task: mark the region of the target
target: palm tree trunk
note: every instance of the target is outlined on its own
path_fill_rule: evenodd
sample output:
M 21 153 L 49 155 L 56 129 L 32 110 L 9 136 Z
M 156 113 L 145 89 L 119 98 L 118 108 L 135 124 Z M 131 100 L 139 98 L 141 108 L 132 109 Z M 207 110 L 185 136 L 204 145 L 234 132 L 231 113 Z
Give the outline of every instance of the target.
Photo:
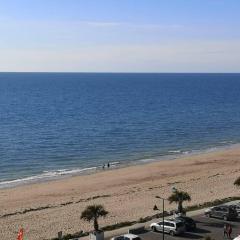
M 98 222 L 96 216 L 94 219 L 94 229 L 96 232 L 100 229 L 99 228 Z
M 183 207 L 181 199 L 178 203 L 178 212 L 181 213 L 183 212 Z

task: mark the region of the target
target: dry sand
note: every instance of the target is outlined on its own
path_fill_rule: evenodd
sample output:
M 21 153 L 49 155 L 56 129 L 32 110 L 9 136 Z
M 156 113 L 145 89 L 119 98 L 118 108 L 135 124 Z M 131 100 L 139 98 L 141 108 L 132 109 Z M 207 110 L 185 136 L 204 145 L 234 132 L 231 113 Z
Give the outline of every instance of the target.
M 45 239 L 56 237 L 58 231 L 62 230 L 64 234 L 77 232 L 81 230 L 90 230 L 93 225 L 80 220 L 80 216 L 82 211 L 87 205 L 95 203 L 104 205 L 106 209 L 110 212 L 106 219 L 100 219 L 100 226 L 112 224 L 119 222 L 135 220 L 146 216 L 156 214 L 153 210 L 154 203 L 161 206 L 159 201 L 154 197 L 157 195 L 167 198 L 171 193 L 172 186 L 190 193 L 192 197 L 191 205 L 232 196 L 238 196 L 240 191 L 234 187 L 233 182 L 240 174 L 240 146 L 235 148 L 180 158 L 175 160 L 160 161 L 143 165 L 134 166 L 101 172 L 92 175 L 80 176 L 54 181 L 23 186 L 10 189 L 0 190 L 0 239 L 8 240 L 16 239 L 17 232 L 20 227 L 24 227 L 26 234 L 26 239 L 30 240 Z M 169 210 L 177 206 L 167 204 L 166 208 Z

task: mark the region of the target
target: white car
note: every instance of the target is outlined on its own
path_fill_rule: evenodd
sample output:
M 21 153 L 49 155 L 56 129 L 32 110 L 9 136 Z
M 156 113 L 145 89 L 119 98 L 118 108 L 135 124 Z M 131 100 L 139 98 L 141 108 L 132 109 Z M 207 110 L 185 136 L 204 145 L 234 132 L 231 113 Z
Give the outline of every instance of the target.
M 211 211 L 213 208 L 214 207 L 210 207 L 206 209 L 205 208 L 204 214 L 207 215 L 208 215 L 209 211 L 210 213 Z
M 185 226 L 183 222 L 184 221 L 178 220 L 164 220 L 164 224 L 163 225 L 163 221 L 161 221 L 157 223 L 152 223 L 150 226 L 150 228 L 154 231 L 156 231 L 163 232 L 163 228 L 164 228 L 164 232 L 168 233 L 173 236 L 176 235 L 178 235 L 184 232 L 185 232 Z
M 232 240 L 240 240 L 240 235 L 235 238 Z
M 126 234 L 122 235 L 111 238 L 111 240 L 140 240 L 142 239 L 138 236 L 133 234 Z

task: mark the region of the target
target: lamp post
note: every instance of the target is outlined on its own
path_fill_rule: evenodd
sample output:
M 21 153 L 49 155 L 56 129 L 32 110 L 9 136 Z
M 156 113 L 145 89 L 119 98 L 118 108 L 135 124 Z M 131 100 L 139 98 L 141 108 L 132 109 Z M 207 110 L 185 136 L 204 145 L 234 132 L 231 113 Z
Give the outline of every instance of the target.
M 164 221 L 164 217 L 165 211 L 164 201 L 168 199 L 165 199 L 159 196 L 157 196 L 155 197 L 162 200 L 162 203 L 163 212 L 162 217 L 163 224 L 162 239 L 164 240 L 165 238 L 165 230 L 164 225 L 165 225 Z
M 173 188 L 171 188 L 173 193 L 175 193 L 179 190 L 174 186 L 171 187 Z

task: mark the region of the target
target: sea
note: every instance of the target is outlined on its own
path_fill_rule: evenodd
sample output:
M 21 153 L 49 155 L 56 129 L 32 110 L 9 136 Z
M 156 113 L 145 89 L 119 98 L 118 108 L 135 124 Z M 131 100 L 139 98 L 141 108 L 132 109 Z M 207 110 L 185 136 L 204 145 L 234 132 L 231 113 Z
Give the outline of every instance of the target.
M 240 143 L 240 74 L 191 74 L 125 73 L 0 73 L 0 188 L 10 187 L 18 185 L 99 171 L 107 170 L 107 162 L 113 168 L 167 159 L 171 160 L 179 156 L 225 148 Z

